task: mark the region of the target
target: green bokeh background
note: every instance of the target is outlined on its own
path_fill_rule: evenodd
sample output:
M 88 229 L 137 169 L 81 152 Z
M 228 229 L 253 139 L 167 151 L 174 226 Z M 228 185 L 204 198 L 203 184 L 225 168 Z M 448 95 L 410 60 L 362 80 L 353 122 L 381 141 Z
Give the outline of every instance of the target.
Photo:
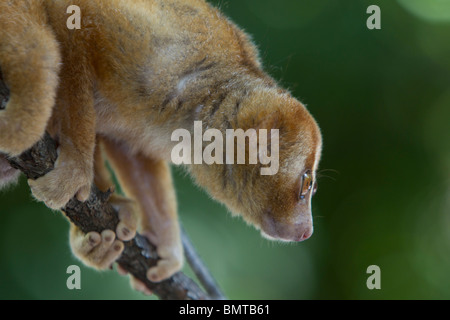
M 259 46 L 266 70 L 304 102 L 320 124 L 325 139 L 321 169 L 329 169 L 319 181 L 319 191 L 313 201 L 315 233 L 311 239 L 301 244 L 280 244 L 267 241 L 240 219 L 231 218 L 224 208 L 211 200 L 178 170 L 174 170 L 181 219 L 198 250 L 229 298 L 236 299 L 450 299 L 450 1 L 440 0 L 331 1 L 317 0 L 232 0 L 213 2 L 250 34 Z M 0 299 L 141 299 L 145 297 L 131 290 L 127 279 L 112 271 L 100 273 L 82 266 L 71 254 L 68 244 L 68 224 L 63 217 L 32 200 L 26 182 L 22 179 L 19 187 L 0 193 Z M 66 268 L 73 264 L 81 265 L 82 290 L 69 291 L 66 286 Z M 368 30 L 366 9 L 372 3 L 381 7 L 382 30 Z M 366 269 L 370 264 L 381 267 L 381 290 L 368 290 Z

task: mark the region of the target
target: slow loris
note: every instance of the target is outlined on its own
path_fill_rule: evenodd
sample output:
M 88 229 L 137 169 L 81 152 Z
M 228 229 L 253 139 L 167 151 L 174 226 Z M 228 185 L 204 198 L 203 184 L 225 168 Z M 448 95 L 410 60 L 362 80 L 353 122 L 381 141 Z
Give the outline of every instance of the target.
M 209 164 L 187 164 L 186 168 L 198 184 L 206 189 L 213 198 L 225 204 L 233 214 L 240 215 L 268 238 L 286 241 L 301 241 L 309 238 L 313 231 L 311 200 L 316 184 L 316 172 L 321 154 L 322 138 L 316 122 L 303 105 L 262 70 L 257 50 L 247 35 L 209 4 L 202 0 L 6 0 L 0 2 L 0 67 L 11 94 L 4 110 L 0 110 L 0 152 L 10 155 L 18 155 L 36 143 L 47 129 L 59 143 L 59 156 L 54 170 L 43 177 L 29 182 L 33 195 L 52 209 L 61 209 L 73 195 L 83 202 L 88 198 L 91 185 L 94 181 L 103 190 L 111 185 L 101 151 L 102 147 L 128 199 L 116 196 L 111 200 L 119 210 L 121 222 L 116 230 L 85 235 L 75 227 L 71 226 L 71 243 L 74 253 L 87 264 L 101 269 L 106 268 L 120 256 L 124 241 L 134 237 L 138 222 L 142 233 L 158 247 L 159 263 L 148 271 L 150 281 L 161 281 L 181 269 L 183 257 L 176 208 L 176 201 L 169 166 L 176 143 L 171 136 L 176 129 L 184 129 L 194 135 L 194 124 L 200 121 L 204 129 L 213 128 L 225 135 L 227 129 L 259 129 L 278 130 L 277 140 L 268 138 L 269 144 L 278 143 L 279 170 L 271 175 L 261 175 L 261 164 L 238 164 L 226 161 Z M 68 29 L 67 7 L 77 5 L 81 11 L 81 29 Z M 17 177 L 4 159 L 0 159 L 0 177 L 3 184 Z M 203 151 L 207 145 L 204 140 L 200 147 Z

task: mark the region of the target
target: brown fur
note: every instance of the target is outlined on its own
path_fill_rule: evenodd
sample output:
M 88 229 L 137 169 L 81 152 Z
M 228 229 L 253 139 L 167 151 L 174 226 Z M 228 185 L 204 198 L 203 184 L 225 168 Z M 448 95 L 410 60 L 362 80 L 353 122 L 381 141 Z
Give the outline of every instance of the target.
M 239 214 L 269 237 L 287 241 L 302 241 L 312 235 L 311 194 L 304 200 L 299 200 L 302 175 L 307 170 L 311 170 L 314 180 L 321 152 L 321 134 L 315 121 L 302 104 L 281 88 L 262 70 L 257 51 L 247 36 L 216 9 L 201 0 L 18 0 L 0 2 L 0 64 L 12 96 L 5 110 L 0 112 L 0 152 L 18 154 L 30 147 L 42 136 L 46 127 L 60 143 L 60 153 L 55 170 L 30 184 L 33 194 L 52 208 L 59 209 L 75 194 L 81 201 L 87 198 L 90 185 L 94 179 L 105 189 L 109 183 L 101 158 L 94 156 L 96 136 L 103 141 L 106 153 L 128 197 L 136 201 L 140 213 L 142 231 L 160 248 L 161 264 L 147 275 L 158 282 L 181 268 L 182 254 L 176 211 L 176 203 L 168 164 L 174 143 L 169 139 L 175 129 L 184 128 L 192 132 L 194 121 L 202 120 L 204 127 L 220 129 L 280 129 L 280 171 L 275 176 L 260 176 L 259 165 L 192 165 L 187 168 L 198 184 L 206 188 L 212 197 L 226 204 L 234 214 Z M 82 11 L 81 30 L 69 30 L 66 26 L 68 5 L 78 5 Z M 73 245 L 79 256 L 88 260 L 84 242 L 73 228 Z M 113 261 L 118 255 L 105 249 L 103 253 Z M 133 221 L 128 217 L 125 224 L 133 230 Z M 90 265 L 104 266 L 103 261 Z

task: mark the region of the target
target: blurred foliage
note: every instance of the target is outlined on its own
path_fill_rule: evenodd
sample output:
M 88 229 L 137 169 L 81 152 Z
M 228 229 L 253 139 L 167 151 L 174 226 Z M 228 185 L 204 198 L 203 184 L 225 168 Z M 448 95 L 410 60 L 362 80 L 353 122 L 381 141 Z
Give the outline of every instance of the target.
M 419 17 L 432 22 L 440 22 L 444 21 L 449 22 L 450 20 L 450 1 L 446 0 L 430 0 L 426 1 L 418 0 L 397 0 L 406 9 Z
M 233 219 L 222 206 L 212 201 L 178 169 L 174 170 L 181 219 L 198 250 L 229 297 L 238 299 L 450 299 L 450 287 L 450 10 L 449 1 L 439 0 L 358 1 L 292 0 L 214 1 L 227 15 L 250 34 L 259 46 L 266 70 L 304 102 L 320 124 L 325 139 L 319 191 L 313 202 L 315 235 L 305 243 L 288 245 L 269 242 L 239 219 Z M 82 267 L 82 291 L 69 291 L 66 287 L 66 266 L 80 263 L 73 258 L 68 247 L 68 225 L 62 216 L 31 200 L 25 180 L 17 188 L 2 192 L 0 199 L 0 298 L 51 299 L 131 299 L 144 297 L 129 288 L 126 278 L 120 277 L 113 271 L 101 273 Z M 381 7 L 382 30 L 366 29 L 366 9 L 372 3 Z M 374 264 L 381 267 L 381 290 L 369 291 L 366 286 L 366 268 Z

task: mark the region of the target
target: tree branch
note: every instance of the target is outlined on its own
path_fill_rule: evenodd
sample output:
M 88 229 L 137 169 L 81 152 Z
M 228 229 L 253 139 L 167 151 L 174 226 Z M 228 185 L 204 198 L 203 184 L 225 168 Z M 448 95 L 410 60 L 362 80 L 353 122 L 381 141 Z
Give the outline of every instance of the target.
M 200 281 L 207 289 L 209 296 L 200 289 L 195 282 L 180 272 L 160 283 L 151 283 L 146 276 L 147 269 L 157 264 L 158 258 L 155 246 L 149 243 L 147 239 L 138 234 L 133 240 L 124 243 L 125 248 L 117 263 L 138 279 L 145 283 L 148 288 L 162 300 L 193 300 L 224 299 L 222 294 L 206 268 L 191 245 L 185 247 L 187 258 Z M 71 221 L 84 232 L 101 232 L 106 229 L 115 230 L 119 221 L 117 213 L 108 201 L 112 191 L 103 193 L 94 185 L 90 197 L 84 204 L 73 198 L 62 210 Z M 29 150 L 18 157 L 9 159 L 12 166 L 20 170 L 30 179 L 36 179 L 51 171 L 57 158 L 56 143 L 47 133 L 44 138 Z M 0 110 L 4 108 L 9 98 L 9 91 L 3 80 L 0 69 Z M 182 236 L 184 244 L 191 244 L 184 232 Z

